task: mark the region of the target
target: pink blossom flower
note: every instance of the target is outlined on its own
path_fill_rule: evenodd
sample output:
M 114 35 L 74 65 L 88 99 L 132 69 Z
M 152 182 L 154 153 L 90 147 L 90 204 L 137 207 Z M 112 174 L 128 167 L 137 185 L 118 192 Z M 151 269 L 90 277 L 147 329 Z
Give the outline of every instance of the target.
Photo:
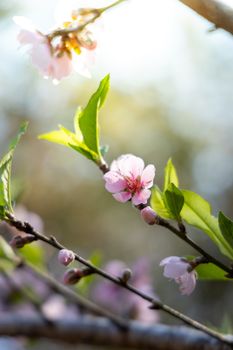
M 29 46 L 28 53 L 31 57 L 32 62 L 39 70 L 46 77 L 50 77 L 55 80 L 60 80 L 70 74 L 72 70 L 72 63 L 71 59 L 66 52 L 57 50 L 57 51 L 53 48 L 46 35 L 44 35 L 34 28 L 33 24 L 30 21 L 23 17 L 14 17 L 14 21 L 22 28 L 18 35 L 18 40 L 22 47 L 25 45 Z
M 130 154 L 126 154 L 121 156 L 116 160 L 112 162 L 110 169 L 111 170 L 104 175 L 104 180 L 106 181 L 105 188 L 111 193 L 113 193 L 113 197 L 120 202 L 126 202 L 132 199 L 132 202 L 134 205 L 145 204 L 149 198 L 151 194 L 150 188 L 152 187 L 155 174 L 155 169 L 154 165 L 149 165 L 144 168 L 144 161 L 140 158 Z
M 183 296 L 184 295 L 190 295 L 193 291 L 196 285 L 196 281 L 197 275 L 195 270 L 189 271 L 190 267 L 191 267 L 188 261 L 179 257 L 175 256 L 171 256 L 164 259 L 160 262 L 160 266 L 164 266 L 164 276 L 168 278 L 174 279 L 176 283 L 180 284 L 180 290 Z

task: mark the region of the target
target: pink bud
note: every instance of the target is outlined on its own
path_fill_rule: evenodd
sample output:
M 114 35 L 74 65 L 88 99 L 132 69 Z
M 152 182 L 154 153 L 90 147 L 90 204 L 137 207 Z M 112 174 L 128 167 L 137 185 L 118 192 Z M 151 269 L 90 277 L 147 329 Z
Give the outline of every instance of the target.
M 63 249 L 59 251 L 58 256 L 58 261 L 62 264 L 66 266 L 70 265 L 69 264 L 75 260 L 75 255 L 73 251 L 65 249 Z
M 90 268 L 78 269 L 80 268 L 75 268 L 66 271 L 63 277 L 63 283 L 69 285 L 75 284 L 78 283 L 81 278 L 92 274 L 95 273 Z
M 157 215 L 155 211 L 149 206 L 146 206 L 145 208 L 141 210 L 141 215 L 144 221 L 150 225 L 154 225 L 156 223 L 157 219 Z

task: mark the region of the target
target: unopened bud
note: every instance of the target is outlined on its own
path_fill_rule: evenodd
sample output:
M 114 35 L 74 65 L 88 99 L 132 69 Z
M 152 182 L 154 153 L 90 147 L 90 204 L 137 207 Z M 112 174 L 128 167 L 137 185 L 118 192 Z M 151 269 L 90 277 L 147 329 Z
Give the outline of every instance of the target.
M 89 268 L 80 269 L 78 268 L 73 268 L 75 269 L 71 269 L 67 271 L 66 271 L 63 277 L 63 283 L 68 285 L 72 285 L 77 283 L 81 280 L 80 279 L 86 276 L 90 275 L 94 273 L 94 271 Z
M 157 215 L 155 211 L 149 206 L 145 207 L 145 208 L 141 210 L 141 216 L 145 222 L 149 224 L 150 225 L 154 225 L 157 221 Z
M 13 248 L 23 248 L 24 246 L 25 245 L 37 240 L 37 238 L 35 236 L 28 234 L 24 236 L 14 236 L 9 243 Z
M 121 281 L 125 283 L 125 284 L 129 281 L 132 276 L 132 271 L 129 269 L 125 269 L 123 272 L 121 279 Z
M 61 249 L 58 254 L 58 261 L 62 264 L 66 266 L 67 266 L 72 262 L 75 260 L 75 255 L 73 251 L 66 249 Z

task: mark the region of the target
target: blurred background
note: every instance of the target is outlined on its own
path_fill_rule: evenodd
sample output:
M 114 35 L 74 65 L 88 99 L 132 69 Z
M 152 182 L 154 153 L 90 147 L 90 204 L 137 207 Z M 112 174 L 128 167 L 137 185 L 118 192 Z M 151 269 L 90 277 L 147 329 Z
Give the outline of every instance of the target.
M 178 170 L 181 187 L 196 191 L 211 202 L 215 215 L 220 209 L 233 218 L 233 163 L 232 159 L 233 145 L 233 37 L 222 30 L 210 32 L 213 26 L 176 0 L 163 0 L 151 1 L 131 0 L 104 14 L 104 31 L 100 42 L 92 79 L 88 80 L 74 74 L 55 87 L 50 80 L 45 80 L 31 64 L 28 56 L 18 49 L 17 37 L 18 29 L 11 19 L 14 14 L 28 16 L 43 33 L 53 27 L 54 20 L 53 16 L 57 1 L 23 0 L 19 1 L 0 1 L 1 58 L 0 63 L 0 149 L 2 154 L 6 151 L 9 141 L 23 120 L 30 120 L 29 129 L 16 151 L 13 168 L 15 193 L 18 201 L 31 211 L 36 212 L 43 219 L 46 233 L 55 234 L 60 241 L 86 257 L 97 251 L 101 253 L 103 263 L 117 258 L 130 266 L 142 256 L 150 258 L 155 291 L 164 302 L 211 326 L 221 328 L 223 324 L 232 322 L 232 283 L 207 282 L 199 281 L 196 289 L 190 297 L 182 297 L 176 284 L 163 278 L 159 262 L 169 255 L 185 255 L 195 253 L 165 230 L 144 225 L 135 209 L 129 204 L 117 203 L 104 188 L 101 174 L 93 164 L 74 151 L 36 138 L 40 134 L 55 129 L 60 123 L 71 130 L 73 116 L 78 105 L 85 105 L 91 94 L 96 88 L 100 79 L 107 73 L 111 73 L 111 89 L 106 103 L 100 115 L 101 135 L 102 144 L 108 144 L 110 148 L 106 158 L 109 163 L 121 154 L 132 153 L 143 158 L 146 163 L 153 163 L 156 167 L 156 184 L 162 187 L 164 166 L 170 156 Z M 208 237 L 193 230 L 192 236 L 209 251 L 218 255 Z M 56 268 L 56 252 L 45 246 L 49 265 Z M 109 0 L 91 1 L 96 6 L 108 5 Z M 161 314 L 162 321 L 173 323 L 173 319 Z M 50 343 L 46 348 L 53 349 L 54 345 Z

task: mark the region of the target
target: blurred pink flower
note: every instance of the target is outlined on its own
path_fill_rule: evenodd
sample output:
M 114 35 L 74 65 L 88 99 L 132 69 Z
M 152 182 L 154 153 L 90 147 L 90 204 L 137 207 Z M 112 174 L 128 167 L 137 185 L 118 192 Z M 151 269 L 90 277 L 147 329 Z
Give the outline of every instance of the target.
M 144 168 L 144 161 L 140 158 L 130 154 L 126 154 L 121 156 L 116 160 L 112 162 L 109 173 L 108 171 L 104 176 L 104 180 L 106 181 L 105 187 L 109 192 L 113 193 L 113 197 L 120 202 L 125 202 L 131 199 L 134 205 L 145 204 L 149 198 L 151 193 L 152 192 L 148 189 L 152 187 L 155 174 L 155 169 L 154 165 L 149 165 Z
M 159 313 L 148 308 L 148 302 L 124 289 L 108 281 L 100 281 L 92 290 L 92 295 L 94 300 L 103 306 L 125 317 L 139 320 L 146 323 L 154 323 L 159 321 Z M 130 281 L 135 287 L 148 294 L 152 297 L 156 297 L 152 287 L 152 283 L 150 273 L 150 268 L 148 260 L 142 257 L 132 268 L 133 272 Z M 121 277 L 123 272 L 127 267 L 122 261 L 114 260 L 107 264 L 104 269 L 109 273 L 117 277 Z
M 14 21 L 22 28 L 18 35 L 18 40 L 21 46 L 28 45 L 29 47 L 28 53 L 31 57 L 32 62 L 39 70 L 45 77 L 50 77 L 55 80 L 59 80 L 67 76 L 71 73 L 72 69 L 72 63 L 70 58 L 66 52 L 59 51 L 55 52 L 53 48 L 46 35 L 44 35 L 34 28 L 33 24 L 26 18 L 22 17 L 14 17 Z
M 188 261 L 182 258 L 175 256 L 171 256 L 164 259 L 160 262 L 160 266 L 164 266 L 164 276 L 175 280 L 175 282 L 179 284 L 182 295 L 190 295 L 193 291 L 195 288 L 197 275 L 195 270 L 189 271 L 190 267 L 191 267 Z

